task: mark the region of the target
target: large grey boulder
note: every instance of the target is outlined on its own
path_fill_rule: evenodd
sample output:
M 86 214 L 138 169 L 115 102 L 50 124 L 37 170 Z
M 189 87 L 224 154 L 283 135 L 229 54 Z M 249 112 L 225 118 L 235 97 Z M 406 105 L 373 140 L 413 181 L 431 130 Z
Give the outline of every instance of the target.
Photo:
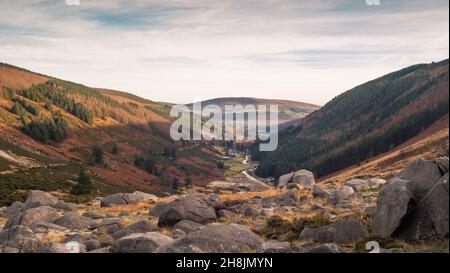
M 52 242 L 48 242 L 48 243 L 41 244 L 36 252 L 39 253 L 58 253 L 62 254 L 67 253 L 84 253 L 87 251 L 85 245 L 81 243 L 77 242 L 59 243 Z
M 410 181 L 411 183 L 414 198 L 417 202 L 421 200 L 442 176 L 441 172 L 438 165 L 432 161 L 426 160 L 416 160 L 406 167 L 397 177 L 405 179 Z
M 114 233 L 122 229 L 123 227 L 123 225 L 120 219 L 121 218 L 108 218 L 106 219 L 98 220 L 96 225 L 95 226 L 97 230 L 104 234 L 109 234 Z
M 163 203 L 158 203 L 149 210 L 149 214 L 152 216 L 154 216 L 159 217 L 164 210 L 168 205 L 169 204 Z
M 395 178 L 383 185 L 379 193 L 377 201 L 377 208 L 374 220 L 373 231 L 375 235 L 384 238 L 390 237 L 399 226 L 405 216 L 414 204 L 412 183 L 408 180 Z
M 380 187 L 387 182 L 386 181 L 386 180 L 379 178 L 370 178 L 369 180 L 368 178 L 369 185 L 371 189 L 376 189 Z
M 33 252 L 37 249 L 39 244 L 38 240 L 36 236 L 29 228 L 22 226 L 13 226 L 8 229 L 0 231 L 0 253 L 28 253 Z
M 74 212 L 77 210 L 77 205 L 72 203 L 67 203 L 63 201 L 59 200 L 53 207 L 60 210 Z
M 299 170 L 295 172 L 290 183 L 296 184 L 306 189 L 313 189 L 314 184 L 315 186 L 315 181 L 314 176 L 312 172 L 307 170 Z
M 6 218 L 10 218 L 15 216 L 20 213 L 21 213 L 22 209 L 23 209 L 24 203 L 17 201 L 4 210 L 0 212 L 0 216 Z
M 293 178 L 294 172 L 293 172 L 286 174 L 279 177 L 278 181 L 278 185 L 277 185 L 279 189 L 281 189 L 285 188 L 288 183 L 291 182 L 292 178 Z
M 23 210 L 27 210 L 31 208 L 34 208 L 44 206 L 55 206 L 58 202 L 59 200 L 55 197 L 43 191 L 38 190 L 34 190 L 28 193 L 28 195 L 24 205 Z
M 18 225 L 29 227 L 35 224 L 44 223 L 54 223 L 55 220 L 61 217 L 61 216 L 57 210 L 51 207 L 47 206 L 43 206 L 41 207 L 31 208 L 19 214 L 14 217 L 9 219 L 5 225 L 4 229 L 7 229 L 13 226 Z
M 258 248 L 256 252 L 259 253 L 291 253 L 292 251 L 292 249 L 289 243 L 290 242 L 282 242 L 271 240 L 266 242 L 265 242 Z
M 128 236 L 122 238 L 116 241 L 112 247 L 111 250 L 112 253 L 151 253 L 155 251 L 159 247 L 172 243 L 173 239 L 171 238 L 156 232 L 150 232 L 146 233 L 142 233 L 132 234 Z
M 448 236 L 449 232 L 449 192 L 448 188 L 449 182 L 449 174 L 447 173 L 440 179 L 420 202 L 416 205 L 414 209 L 403 221 L 400 227 L 396 232 L 396 236 L 408 241 L 419 241 Z
M 370 183 L 368 180 L 362 179 L 353 179 L 346 182 L 345 185 L 350 187 L 355 191 L 361 191 L 370 189 Z
M 203 225 L 189 220 L 182 220 L 174 225 L 173 228 L 174 230 L 177 229 L 184 231 L 187 235 L 188 234 L 199 229 L 203 227 Z
M 324 243 L 332 243 L 336 242 L 343 243 L 350 242 L 364 238 L 368 236 L 368 233 L 364 226 L 358 221 L 349 220 L 311 229 L 306 227 L 300 234 L 300 240 L 311 240 L 315 242 Z
M 116 240 L 127 236 L 136 233 L 145 233 L 155 231 L 159 230 L 157 229 L 159 228 L 155 224 L 148 220 L 141 220 L 124 228 L 115 232 L 110 235 Z
M 107 196 L 102 199 L 100 203 L 101 207 L 111 207 L 120 205 L 124 205 L 137 203 L 143 201 L 150 201 L 155 202 L 157 199 L 157 197 L 153 195 L 140 192 L 136 191 L 138 192 L 128 193 L 118 193 L 110 195 Z
M 449 157 L 440 157 L 435 159 L 434 158 L 433 162 L 438 165 L 439 168 L 442 174 L 450 173 L 449 172 Z
M 355 193 L 354 189 L 351 187 L 344 185 L 339 188 L 333 193 L 332 198 L 333 203 L 336 204 L 342 201 L 350 199 Z
M 96 223 L 93 219 L 75 214 L 76 213 L 69 213 L 55 221 L 55 224 L 62 226 L 71 230 L 76 230 L 91 229 L 95 227 Z
M 183 237 L 176 240 L 170 244 L 159 248 L 156 252 L 163 253 L 240 253 L 247 252 L 258 249 L 263 243 L 263 239 L 242 225 L 234 224 L 229 224 L 213 223 L 207 225 L 201 229 L 193 232 Z
M 178 222 L 182 220 L 191 220 L 191 221 L 203 224 L 217 220 L 216 219 L 216 214 L 214 209 L 208 206 L 207 201 L 200 196 L 193 195 L 180 199 L 178 199 L 169 204 L 160 214 L 159 219 L 158 226 L 172 226 Z

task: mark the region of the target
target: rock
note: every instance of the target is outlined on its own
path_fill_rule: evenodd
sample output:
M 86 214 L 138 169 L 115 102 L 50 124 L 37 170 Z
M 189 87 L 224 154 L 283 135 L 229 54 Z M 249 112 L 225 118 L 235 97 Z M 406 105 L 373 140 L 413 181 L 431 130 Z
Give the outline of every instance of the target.
M 417 204 L 413 210 L 402 222 L 400 226 L 396 231 L 396 236 L 397 236 L 407 241 L 415 242 L 432 239 L 436 237 L 442 238 L 449 235 L 449 193 L 448 189 L 449 179 L 449 175 L 448 173 L 439 180 L 421 201 Z
M 31 224 L 30 228 L 34 233 L 45 233 L 47 234 L 51 232 L 67 232 L 68 230 L 67 228 L 51 223 L 39 223 L 35 224 Z
M 295 201 L 298 201 L 299 200 L 298 191 L 297 189 L 291 189 L 293 190 L 289 190 L 284 193 L 281 197 L 281 198 L 286 199 L 291 199 Z
M 449 157 L 441 157 L 434 159 L 433 163 L 434 162 L 438 166 L 440 170 L 442 175 L 449 173 Z
M 277 239 L 282 242 L 287 242 L 295 240 L 298 235 L 296 234 L 292 231 L 289 231 L 285 233 L 278 236 Z
M 150 209 L 149 213 L 152 217 L 153 216 L 159 217 L 164 209 L 168 206 L 168 205 L 164 203 L 161 203 L 157 204 L 153 207 Z
M 331 193 L 322 188 L 317 185 L 314 185 L 313 190 L 313 197 L 318 198 L 327 198 L 327 199 L 331 198 Z
M 194 196 L 188 196 L 184 198 L 176 200 L 168 205 L 162 212 L 159 218 L 158 226 L 172 226 L 178 222 L 182 220 L 188 220 L 199 223 L 203 224 L 217 220 L 216 219 L 216 214 L 214 209 L 208 206 L 206 201 L 200 197 L 192 195 Z
M 67 203 L 63 201 L 58 201 L 53 207 L 60 210 L 75 212 L 77 209 L 77 205 L 72 203 Z
M 13 226 L 18 225 L 29 227 L 35 224 L 44 223 L 52 223 L 61 216 L 60 215 L 57 210 L 51 207 L 47 206 L 43 206 L 41 207 L 31 208 L 25 211 L 14 217 L 9 219 L 5 225 L 4 229 L 7 229 Z
M 188 234 L 199 229 L 203 227 L 204 226 L 198 223 L 187 220 L 182 220 L 173 226 L 173 229 L 179 229 L 183 231 L 187 234 Z
M 193 232 L 165 246 L 159 248 L 156 252 L 163 253 L 242 253 L 257 249 L 263 243 L 263 239 L 242 225 L 232 224 L 227 225 L 219 223 L 213 223 L 207 225 L 201 229 Z
M 243 212 L 244 216 L 249 217 L 255 217 L 259 215 L 259 211 L 254 208 L 250 206 L 247 206 L 244 210 Z
M 103 248 L 94 249 L 94 250 L 87 252 L 90 253 L 110 253 L 110 247 L 105 247 Z
M 412 190 L 412 185 L 410 181 L 404 179 L 394 178 L 383 185 L 379 193 L 377 203 L 377 208 L 374 220 L 373 231 L 375 235 L 384 238 L 390 237 L 399 226 L 403 218 L 407 214 L 414 202 Z
M 343 200 L 349 199 L 350 198 L 354 195 L 355 191 L 351 187 L 347 186 L 344 185 L 336 190 L 333 194 L 332 197 L 333 203 L 336 204 Z
M 345 185 L 350 187 L 355 191 L 361 191 L 370 189 L 370 185 L 368 180 L 362 179 L 353 179 L 346 182 Z
M 101 207 L 110 207 L 120 205 L 124 205 L 137 203 L 143 201 L 152 201 L 157 200 L 157 197 L 153 195 L 144 193 L 142 192 L 136 192 L 132 193 L 118 193 L 106 196 L 101 201 Z
M 71 230 L 76 230 L 91 229 L 95 227 L 96 227 L 96 223 L 93 219 L 75 214 L 76 213 L 69 213 L 55 221 L 55 224 L 65 227 Z
M 322 244 L 312 248 L 306 251 L 306 253 L 343 253 L 342 249 L 339 245 L 332 243 L 325 243 L 327 244 Z
M 172 231 L 172 237 L 175 239 L 181 238 L 182 237 L 186 235 L 186 234 L 183 230 L 177 229 L 176 229 Z
M 290 183 L 296 184 L 306 189 L 313 189 L 315 182 L 314 176 L 312 172 L 307 170 L 297 170 L 293 175 L 292 179 Z
M 324 226 L 319 227 L 314 229 L 306 228 L 301 232 L 300 236 L 300 240 L 311 240 L 315 242 L 324 243 L 330 243 L 334 242 L 345 243 L 350 242 L 364 238 L 368 236 L 368 232 L 365 228 L 360 222 L 351 220 L 340 222 Z
M 36 190 L 32 190 L 34 191 L 29 192 L 23 208 L 24 211 L 33 208 L 44 206 L 49 206 L 51 207 L 57 204 L 59 200 L 55 197 L 43 191 Z
M 98 213 L 93 211 L 89 211 L 82 214 L 82 216 L 90 218 L 95 220 L 100 219 L 107 218 L 107 216 L 103 214 Z
M 364 209 L 364 214 L 365 216 L 369 216 L 370 217 L 375 215 L 377 210 L 377 206 L 369 206 Z
M 289 243 L 287 242 L 281 242 L 272 240 L 264 243 L 258 248 L 256 252 L 259 253 L 291 253 L 292 251 L 292 249 Z
M 101 245 L 100 241 L 93 239 L 89 239 L 91 240 L 88 240 L 84 242 L 83 242 L 86 247 L 87 252 L 88 251 L 91 251 L 97 249 L 98 249 L 102 246 Z
M 38 240 L 36 236 L 29 228 L 22 226 L 17 225 L 9 228 L 0 232 L 0 253 L 28 253 L 33 252 L 37 249 L 39 244 Z
M 120 219 L 118 218 L 111 218 L 109 219 L 104 219 L 99 222 L 96 226 L 96 227 L 100 232 L 108 234 L 114 233 L 122 229 L 122 227 L 123 227 Z
M 285 188 L 287 184 L 291 181 L 294 174 L 294 172 L 291 172 L 291 173 L 280 176 L 278 180 L 278 188 L 281 189 Z
M 367 181 L 369 182 L 369 187 L 372 189 L 376 189 L 380 187 L 387 182 L 386 181 L 386 180 L 379 178 L 371 178 Z
M 232 219 L 237 216 L 236 215 L 236 214 L 228 210 L 219 210 L 218 215 L 219 218 L 226 219 Z
M 223 202 L 217 194 L 210 194 L 206 200 L 207 204 L 207 206 L 211 207 L 215 209 L 222 209 L 224 207 Z
M 112 246 L 114 244 L 115 240 L 111 235 L 104 235 L 99 238 L 99 241 L 102 248 L 104 248 Z
M 297 204 L 296 200 L 292 198 L 291 194 L 286 194 L 288 195 L 272 196 L 264 197 L 262 200 L 262 207 L 265 208 L 270 208 L 280 206 L 296 206 Z M 296 198 L 298 199 L 297 195 Z
M 119 239 L 135 233 L 144 233 L 156 231 L 158 230 L 158 228 L 155 224 L 148 220 L 141 220 L 124 228 L 115 232 L 111 235 L 114 239 Z
M 86 248 L 83 244 L 78 242 L 58 243 L 49 242 L 49 243 L 42 244 L 40 245 L 38 250 L 36 251 L 39 253 L 82 253 L 86 252 Z
M 156 232 L 149 232 L 147 233 L 142 233 L 132 234 L 128 236 L 122 238 L 115 242 L 111 249 L 111 253 L 151 253 L 155 251 L 159 247 L 172 243 L 173 239 L 171 238 Z
M 441 172 L 437 164 L 431 161 L 425 160 L 416 160 L 405 168 L 397 177 L 402 178 L 411 182 L 412 189 L 414 198 L 417 202 L 421 200 L 426 194 L 442 176 Z
M 10 206 L 4 210 L 0 212 L 0 216 L 6 218 L 10 218 L 15 216 L 21 212 L 24 206 L 24 203 L 17 201 Z

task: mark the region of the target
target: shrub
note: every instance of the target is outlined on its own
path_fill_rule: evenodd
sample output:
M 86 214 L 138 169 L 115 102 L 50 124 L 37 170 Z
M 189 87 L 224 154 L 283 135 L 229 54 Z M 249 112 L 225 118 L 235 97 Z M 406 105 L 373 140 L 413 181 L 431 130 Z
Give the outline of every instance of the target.
M 71 193 L 75 195 L 88 195 L 92 193 L 94 188 L 91 180 L 86 173 L 85 170 L 84 166 L 81 166 L 80 171 L 80 173 L 78 179 L 78 183 L 72 188 Z

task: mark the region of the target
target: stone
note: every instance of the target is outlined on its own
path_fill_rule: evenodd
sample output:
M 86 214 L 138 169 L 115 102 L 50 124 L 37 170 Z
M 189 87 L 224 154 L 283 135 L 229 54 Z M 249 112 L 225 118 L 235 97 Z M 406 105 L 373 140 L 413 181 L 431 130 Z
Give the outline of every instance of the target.
M 411 182 L 411 183 L 414 198 L 418 203 L 427 193 L 442 176 L 441 172 L 437 164 L 431 161 L 425 160 L 416 160 L 406 167 L 403 171 L 399 173 L 398 178 L 402 178 Z
M 365 208 L 364 211 L 364 215 L 370 217 L 374 216 L 375 215 L 377 210 L 377 206 L 369 206 Z
M 214 209 L 208 206 L 206 201 L 200 197 L 192 195 L 181 199 L 178 199 L 169 204 L 162 212 L 159 217 L 158 226 L 172 226 L 178 222 L 182 220 L 189 220 L 194 222 L 203 224 L 215 221 L 216 219 L 216 214 Z
M 144 201 L 156 202 L 158 201 L 158 197 L 155 195 L 138 191 L 133 192 L 133 194 L 137 196 L 138 196 L 138 198 Z
M 38 240 L 35 234 L 29 228 L 22 226 L 17 225 L 9 228 L 0 232 L 0 253 L 27 253 L 34 252 L 38 248 L 39 244 Z
M 117 240 L 114 244 L 111 249 L 111 253 L 151 253 L 155 251 L 159 247 L 172 243 L 173 239 L 171 238 L 156 232 L 150 232 L 146 233 L 138 233 L 130 235 Z
M 164 203 L 163 203 L 159 203 L 150 209 L 149 213 L 152 217 L 153 216 L 159 217 L 164 209 L 169 205 Z
M 203 227 L 203 225 L 189 220 L 182 220 L 173 226 L 173 229 L 178 229 L 183 231 L 187 234 L 188 234 L 199 229 Z
M 349 199 L 353 196 L 355 192 L 354 189 L 348 186 L 344 185 L 339 188 L 333 193 L 332 198 L 333 203 L 336 204 L 343 200 Z
M 44 223 L 54 223 L 57 218 L 61 217 L 57 210 L 51 207 L 47 206 L 40 206 L 42 207 L 30 208 L 28 209 L 18 215 L 14 217 L 9 219 L 5 225 L 4 229 L 7 229 L 13 226 L 18 225 L 29 227 L 35 224 Z
M 368 178 L 369 185 L 371 189 L 377 189 L 382 186 L 382 185 L 386 183 L 386 180 L 379 178 L 370 178 L 369 180 Z
M 36 253 L 84 253 L 86 252 L 86 248 L 83 244 L 78 242 L 58 243 L 49 242 L 49 243 L 40 244 L 39 248 Z
M 120 219 L 118 218 L 106 218 L 108 219 L 103 219 L 98 222 L 96 226 L 96 227 L 100 232 L 108 234 L 114 233 L 122 229 L 123 226 Z
M 138 192 L 130 193 L 118 193 L 106 196 L 101 201 L 101 207 L 111 207 L 119 205 L 125 205 L 132 204 L 144 201 L 150 201 L 155 202 L 157 199 L 157 197 L 153 195 L 140 192 L 136 191 Z
M 370 185 L 368 180 L 362 179 L 353 179 L 346 182 L 345 185 L 350 187 L 355 191 L 361 191 L 370 189 Z
M 219 210 L 218 215 L 219 218 L 226 219 L 232 219 L 237 216 L 236 215 L 236 214 L 228 210 Z
M 243 212 L 244 216 L 249 217 L 255 217 L 259 215 L 259 211 L 254 208 L 250 206 L 247 206 L 244 210 Z
M 32 190 L 34 191 L 29 192 L 23 208 L 24 211 L 33 208 L 44 206 L 49 206 L 51 207 L 57 204 L 59 200 L 55 197 L 43 191 L 36 190 Z
M 329 192 L 317 185 L 314 185 L 313 190 L 313 197 L 318 198 L 324 198 L 328 199 L 331 198 L 331 193 Z
M 378 196 L 376 213 L 374 218 L 373 231 L 375 235 L 384 238 L 390 237 L 399 226 L 403 218 L 410 210 L 414 203 L 412 185 L 410 181 L 403 179 L 395 178 L 390 180 L 382 186 Z
M 91 229 L 97 226 L 96 222 L 92 219 L 87 217 L 77 215 L 77 214 L 73 213 L 69 213 L 55 221 L 55 224 L 65 227 L 71 230 L 76 230 Z
M 155 224 L 148 220 L 141 220 L 137 222 L 126 227 L 111 234 L 112 237 L 117 240 L 118 239 L 125 237 L 134 233 L 144 233 L 156 231 L 158 230 L 158 228 Z
M 83 212 L 82 216 L 90 218 L 95 220 L 100 219 L 107 218 L 107 216 L 103 214 L 98 213 L 93 211 L 89 211 L 84 213 Z
M 317 228 L 311 229 L 307 227 L 301 232 L 300 236 L 300 240 L 311 240 L 315 242 L 324 243 L 345 243 L 355 241 L 367 237 L 368 233 L 366 229 L 360 222 L 351 220 L 347 220 L 345 221 L 336 223 L 323 226 Z
M 91 251 L 97 249 L 98 249 L 102 246 L 101 245 L 100 241 L 99 241 L 95 239 L 91 239 L 83 242 L 86 247 L 87 252 L 88 251 Z
M 305 253 L 324 253 L 322 254 L 329 253 L 343 253 L 343 252 L 342 248 L 338 245 L 333 243 L 325 243 L 327 244 L 322 244 L 314 247 L 306 251 Z
M 279 177 L 278 182 L 278 188 L 281 189 L 285 188 L 288 183 L 291 182 L 292 178 L 294 174 L 294 172 L 293 172 L 286 174 Z
M 291 253 L 292 249 L 289 243 L 287 242 L 281 242 L 273 240 L 272 240 L 265 242 L 257 249 L 256 253 Z
M 172 237 L 173 239 L 177 239 L 182 237 L 186 235 L 186 234 L 183 230 L 177 229 L 176 229 L 172 231 Z
M 314 176 L 312 172 L 307 170 L 297 170 L 293 175 L 292 179 L 290 183 L 296 184 L 306 189 L 313 189 L 315 182 Z
M 74 212 L 77 210 L 77 205 L 72 203 L 67 203 L 63 201 L 59 200 L 53 207 L 60 210 Z
M 263 243 L 263 239 L 244 226 L 236 224 L 231 224 L 211 223 L 202 228 L 174 241 L 166 246 L 161 247 L 156 250 L 157 253 L 240 253 L 247 252 L 258 249 Z
M 440 157 L 435 159 L 434 158 L 433 162 L 438 165 L 438 166 L 440 170 L 442 175 L 449 173 L 449 157 Z
M 10 218 L 15 216 L 19 214 L 22 210 L 24 206 L 24 203 L 17 201 L 10 206 L 4 210 L 0 212 L 0 216 L 6 218 Z

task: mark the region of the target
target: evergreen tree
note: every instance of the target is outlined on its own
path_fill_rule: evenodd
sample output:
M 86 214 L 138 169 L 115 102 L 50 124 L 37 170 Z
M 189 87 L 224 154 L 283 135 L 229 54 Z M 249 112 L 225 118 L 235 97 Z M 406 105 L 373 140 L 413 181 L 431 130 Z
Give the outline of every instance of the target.
M 92 193 L 94 189 L 93 184 L 91 180 L 87 174 L 86 173 L 83 164 L 80 168 L 80 173 L 78 179 L 78 183 L 72 188 L 71 193 L 75 195 L 88 195 Z

